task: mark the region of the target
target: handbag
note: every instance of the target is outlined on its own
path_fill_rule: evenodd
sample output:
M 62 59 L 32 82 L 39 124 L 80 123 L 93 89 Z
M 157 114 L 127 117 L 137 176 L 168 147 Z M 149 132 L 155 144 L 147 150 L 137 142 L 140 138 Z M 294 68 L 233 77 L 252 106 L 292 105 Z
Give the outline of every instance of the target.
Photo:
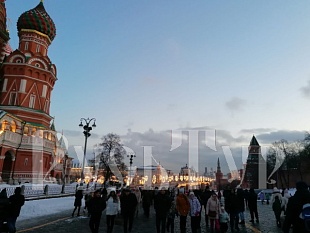
M 214 217 L 215 219 L 216 215 L 216 211 L 213 211 L 209 210 L 208 216 L 210 217 Z

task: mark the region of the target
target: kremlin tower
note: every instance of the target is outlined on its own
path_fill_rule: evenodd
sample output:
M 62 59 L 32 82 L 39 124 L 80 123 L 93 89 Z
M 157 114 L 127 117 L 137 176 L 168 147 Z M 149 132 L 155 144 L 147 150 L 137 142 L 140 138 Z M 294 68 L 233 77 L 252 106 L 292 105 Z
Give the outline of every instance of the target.
M 56 67 L 52 62 L 48 56 L 48 49 L 56 35 L 56 26 L 44 7 L 42 0 L 36 7 L 21 14 L 17 22 L 18 35 L 19 39 L 19 48 L 14 51 L 7 52 L 1 62 L 0 77 L 0 174 L 3 182 L 11 183 L 18 179 L 27 182 L 38 182 L 47 177 L 52 177 L 59 181 L 63 179 L 63 175 L 61 162 L 64 157 L 65 149 L 62 148 L 57 138 L 55 129 L 50 112 L 51 97 L 54 86 L 57 79 L 57 72 Z M 6 13 L 4 0 L 2 0 L 0 7 L 0 46 L 4 52 L 3 48 L 7 48 L 9 37 L 6 27 Z

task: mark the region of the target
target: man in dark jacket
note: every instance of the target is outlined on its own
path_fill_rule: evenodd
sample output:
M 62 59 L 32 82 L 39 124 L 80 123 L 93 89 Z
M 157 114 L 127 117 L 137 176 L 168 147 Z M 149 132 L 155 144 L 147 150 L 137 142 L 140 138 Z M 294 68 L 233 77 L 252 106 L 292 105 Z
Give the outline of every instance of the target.
M 9 208 L 10 210 L 9 204 L 9 200 L 7 196 L 6 188 L 5 188 L 1 190 L 0 195 L 0 232 L 6 230 L 4 224 L 2 223 L 7 222 L 9 215 Z
M 102 212 L 106 207 L 106 201 L 101 196 L 101 192 L 100 190 L 96 190 L 94 193 L 94 196 L 89 200 L 89 204 L 88 207 L 90 215 L 89 226 L 91 230 L 92 233 L 98 233 L 99 229 L 100 222 L 102 214 Z
M 257 199 L 258 199 L 257 195 L 252 187 L 249 191 L 248 196 L 248 205 L 250 212 L 251 219 L 250 222 L 254 223 L 254 216 L 255 216 L 257 224 L 259 221 L 257 207 Z
M 169 197 L 166 193 L 166 190 L 163 186 L 160 191 L 154 198 L 154 207 L 156 214 L 156 225 L 157 233 L 165 233 L 166 225 L 166 220 L 168 212 L 169 211 L 171 202 Z
M 15 190 L 14 194 L 9 197 L 10 208 L 9 212 L 9 216 L 7 220 L 8 228 L 10 233 L 15 233 L 16 231 L 16 227 L 15 227 L 18 216 L 20 215 L 21 207 L 24 205 L 25 201 L 24 195 L 21 194 L 22 191 L 20 187 L 16 187 Z
M 138 202 L 137 201 L 136 195 L 132 193 L 130 189 L 126 188 L 123 192 L 121 196 L 120 195 L 121 213 L 122 214 L 124 221 L 124 233 L 131 232 L 132 230 L 134 214 L 135 214 L 136 208 Z
M 304 182 L 300 181 L 296 183 L 296 191 L 294 195 L 295 196 L 290 197 L 287 206 L 286 216 L 283 225 L 283 232 L 285 233 L 289 233 L 291 226 L 292 224 L 293 226 L 293 233 L 301 233 L 308 232 L 305 230 L 305 226 L 304 222 L 299 216 L 302 210 L 304 204 L 309 203 L 310 203 L 310 192 L 309 192 L 307 184 Z

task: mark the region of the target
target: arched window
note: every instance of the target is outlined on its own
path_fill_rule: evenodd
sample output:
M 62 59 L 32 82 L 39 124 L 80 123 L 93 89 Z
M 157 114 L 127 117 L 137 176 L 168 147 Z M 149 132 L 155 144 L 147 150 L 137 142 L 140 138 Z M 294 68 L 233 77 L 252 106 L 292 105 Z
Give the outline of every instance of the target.
M 16 125 L 15 121 L 11 121 L 10 128 L 10 129 L 12 132 L 16 132 Z

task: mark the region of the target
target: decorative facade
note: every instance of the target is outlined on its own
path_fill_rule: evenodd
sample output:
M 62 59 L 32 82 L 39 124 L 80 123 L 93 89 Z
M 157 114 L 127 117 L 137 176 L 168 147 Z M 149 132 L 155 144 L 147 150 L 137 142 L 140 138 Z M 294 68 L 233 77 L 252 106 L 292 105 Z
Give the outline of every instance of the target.
M 42 1 L 34 8 L 23 13 L 19 18 L 17 24 L 19 43 L 19 48 L 11 52 L 8 43 L 9 37 L 6 27 L 6 17 L 5 2 L 2 0 L 0 7 L 0 47 L 4 56 L 1 61 L 0 76 L 1 80 L 0 85 L 0 173 L 2 182 L 13 183 L 18 180 L 20 182 L 40 182 L 47 179 L 66 182 L 69 176 L 69 172 L 68 168 L 71 164 L 71 160 L 68 156 L 62 138 L 58 140 L 53 120 L 50 114 L 51 95 L 57 78 L 57 69 L 48 56 L 48 49 L 56 35 L 56 28 L 53 21 L 46 11 Z

